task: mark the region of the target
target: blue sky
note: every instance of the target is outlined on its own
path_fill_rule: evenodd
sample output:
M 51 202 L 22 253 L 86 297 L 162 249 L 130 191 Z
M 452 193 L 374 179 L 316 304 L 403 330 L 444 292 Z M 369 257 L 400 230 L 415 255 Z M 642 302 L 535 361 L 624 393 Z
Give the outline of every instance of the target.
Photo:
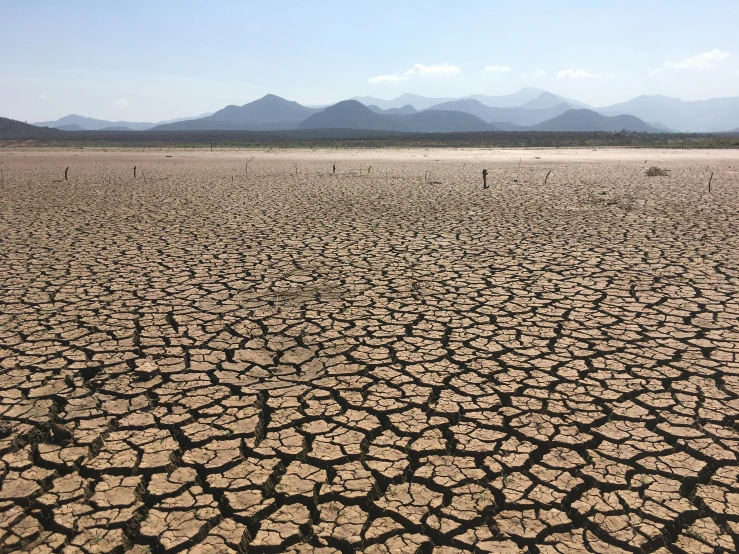
M 739 1 L 518 1 L 336 1 L 192 2 L 188 0 L 110 1 L 0 0 L 0 115 L 30 122 L 57 118 L 72 113 L 113 120 L 152 121 L 195 115 L 231 104 L 241 105 L 270 92 L 309 105 L 330 103 L 353 96 L 370 95 L 388 99 L 407 92 L 431 96 L 500 95 L 531 85 L 598 106 L 619 102 L 641 94 L 663 94 L 688 100 L 739 95 Z

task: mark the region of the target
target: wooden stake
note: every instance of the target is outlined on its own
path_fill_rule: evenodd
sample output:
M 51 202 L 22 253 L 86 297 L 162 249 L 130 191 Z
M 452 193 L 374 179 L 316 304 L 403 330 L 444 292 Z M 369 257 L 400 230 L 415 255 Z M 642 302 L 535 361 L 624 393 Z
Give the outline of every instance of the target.
M 369 175 L 372 166 L 370 165 L 368 169 L 368 173 Z
M 3 174 L 1 167 L 0 170 L 0 176 L 2 184 L 4 184 L 4 172 Z
M 424 177 L 424 182 L 427 182 L 427 172 L 426 170 Z
M 550 169 L 547 174 L 544 181 L 544 185 L 548 184 L 547 183 L 548 178 L 551 172 L 551 169 Z
M 64 173 L 65 180 L 66 182 L 67 178 L 68 172 L 69 167 L 68 166 L 65 170 L 65 175 Z
M 709 178 L 708 188 L 708 192 L 711 193 L 711 185 L 713 174 L 713 172 L 711 172 L 711 174 Z
M 254 159 L 254 156 L 252 156 L 247 162 L 246 160 L 245 167 L 245 175 L 249 176 L 248 175 L 248 166 L 250 162 Z
M 136 166 L 134 166 L 133 171 L 133 175 L 135 180 L 136 178 L 136 168 L 137 170 Z

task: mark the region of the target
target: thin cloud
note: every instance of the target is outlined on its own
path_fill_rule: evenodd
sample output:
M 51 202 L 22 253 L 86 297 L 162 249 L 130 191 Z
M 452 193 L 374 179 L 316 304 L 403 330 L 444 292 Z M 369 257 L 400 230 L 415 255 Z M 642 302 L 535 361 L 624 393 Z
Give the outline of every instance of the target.
M 459 67 L 448 63 L 444 63 L 437 65 L 433 65 L 427 66 L 417 62 L 414 66 L 405 72 L 405 76 L 418 75 L 441 76 L 452 76 L 458 74 L 461 70 Z
M 653 75 L 657 75 L 661 73 L 662 73 L 662 69 L 658 68 L 650 71 L 650 74 Z
M 543 70 L 544 69 L 540 69 L 529 73 L 525 73 L 521 75 L 521 78 L 528 79 L 537 79 L 545 77 L 547 75 L 547 71 Z
M 130 106 L 129 102 L 125 99 L 119 99 L 114 102 L 114 105 L 118 107 L 122 107 L 126 108 Z
M 701 70 L 714 68 L 721 61 L 725 59 L 730 55 L 728 53 L 715 48 L 714 50 L 693 56 L 685 59 L 679 62 L 675 62 L 669 61 L 665 63 L 666 67 L 681 69 L 699 69 Z
M 35 98 L 44 100 L 47 97 L 46 94 L 37 94 L 36 93 Z
M 403 75 L 395 74 L 390 74 L 388 75 L 382 75 L 374 77 L 369 79 L 369 82 L 373 84 L 394 83 L 407 80 L 409 78 Z
M 569 69 L 559 71 L 556 75 L 557 79 L 585 79 L 602 78 L 606 76 L 602 73 L 592 73 L 588 71 L 583 69 L 575 70 Z
M 483 71 L 487 73 L 492 72 L 507 72 L 511 70 L 511 68 L 507 66 L 501 65 L 487 65 Z

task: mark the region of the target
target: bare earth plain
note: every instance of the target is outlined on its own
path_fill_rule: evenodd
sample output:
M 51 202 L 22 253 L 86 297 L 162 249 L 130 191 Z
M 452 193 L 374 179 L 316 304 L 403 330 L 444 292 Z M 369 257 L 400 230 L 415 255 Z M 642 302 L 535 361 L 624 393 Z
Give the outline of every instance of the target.
M 0 152 L 0 551 L 87 553 L 368 552 L 486 552 L 548 554 L 655 552 L 660 554 L 737 552 L 739 530 L 739 151 L 570 150 L 172 151 L 123 152 L 16 149 Z M 651 164 L 669 171 L 666 176 L 644 176 Z M 490 190 L 481 190 L 481 169 L 488 168 Z

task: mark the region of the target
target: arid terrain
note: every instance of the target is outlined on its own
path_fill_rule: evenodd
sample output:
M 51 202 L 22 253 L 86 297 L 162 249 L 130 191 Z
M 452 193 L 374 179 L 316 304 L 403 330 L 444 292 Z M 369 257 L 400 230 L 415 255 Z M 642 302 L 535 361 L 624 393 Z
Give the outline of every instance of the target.
M 116 151 L 7 149 L 0 159 L 0 552 L 133 553 L 321 552 L 424 553 L 479 552 L 549 554 L 656 552 L 660 554 L 737 552 L 739 535 L 739 151 L 567 150 L 458 150 Z M 667 171 L 665 176 L 645 176 L 651 165 Z M 487 168 L 490 188 L 482 191 L 481 169 Z

